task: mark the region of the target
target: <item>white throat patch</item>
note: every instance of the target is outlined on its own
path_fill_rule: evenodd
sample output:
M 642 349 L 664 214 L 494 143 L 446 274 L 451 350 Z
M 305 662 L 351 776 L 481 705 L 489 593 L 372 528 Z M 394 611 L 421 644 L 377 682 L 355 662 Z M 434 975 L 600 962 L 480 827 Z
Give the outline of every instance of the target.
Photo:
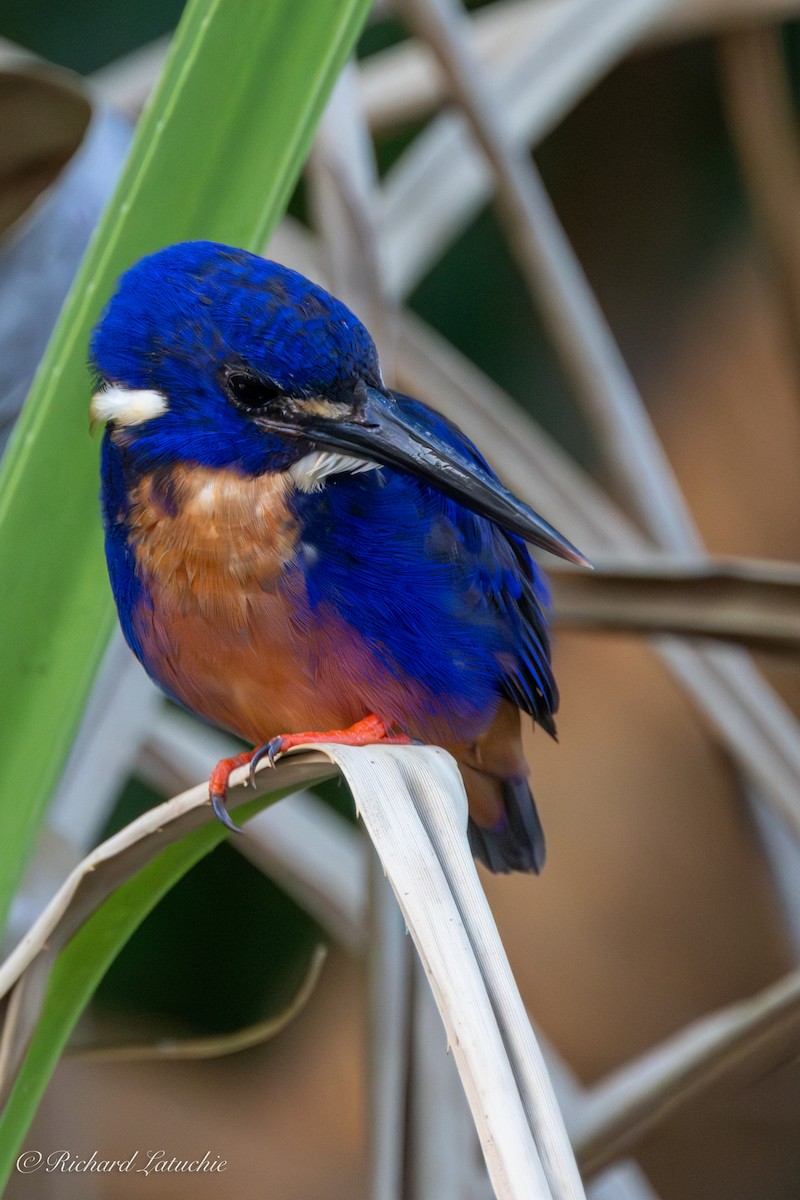
M 136 425 L 164 414 L 168 408 L 167 396 L 157 390 L 128 388 L 118 385 L 110 385 L 99 390 L 93 396 L 90 407 L 90 414 L 93 422 L 114 421 L 124 426 Z
M 326 476 L 342 473 L 359 473 L 379 468 L 378 464 L 335 452 L 313 451 L 291 466 L 288 473 L 299 490 L 306 492 L 312 492 L 322 489 Z

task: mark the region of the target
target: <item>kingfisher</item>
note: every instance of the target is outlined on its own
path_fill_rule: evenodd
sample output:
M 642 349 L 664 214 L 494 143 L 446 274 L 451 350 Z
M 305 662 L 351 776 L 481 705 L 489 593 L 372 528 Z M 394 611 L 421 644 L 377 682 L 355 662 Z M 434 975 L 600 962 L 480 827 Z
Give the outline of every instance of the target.
M 230 771 L 310 742 L 421 742 L 444 746 L 458 761 L 469 801 L 469 840 L 473 855 L 494 872 L 541 870 L 545 844 L 521 745 L 521 713 L 554 736 L 558 694 L 549 657 L 547 585 L 525 542 L 585 566 L 585 557 L 546 521 L 504 487 L 472 442 L 454 424 L 418 400 L 391 390 L 384 383 L 375 344 L 364 326 L 343 303 L 297 272 L 241 249 L 198 240 L 166 247 L 140 260 L 122 276 L 92 335 L 90 357 L 97 384 L 91 401 L 92 423 L 105 423 L 101 455 L 101 498 L 108 569 L 124 638 L 151 677 L 176 702 L 255 748 L 217 763 L 209 779 L 209 797 L 219 819 L 235 829 L 225 807 Z

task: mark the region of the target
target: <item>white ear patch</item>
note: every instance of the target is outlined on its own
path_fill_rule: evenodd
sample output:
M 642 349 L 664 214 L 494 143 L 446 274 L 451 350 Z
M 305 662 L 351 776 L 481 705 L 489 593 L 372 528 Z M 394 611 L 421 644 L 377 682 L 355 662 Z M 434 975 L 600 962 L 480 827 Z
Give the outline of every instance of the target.
M 164 414 L 168 408 L 167 396 L 156 390 L 127 388 L 117 385 L 111 385 L 102 388 L 93 396 L 90 407 L 90 415 L 93 422 L 114 421 L 122 425 L 136 425 Z
M 299 490 L 306 492 L 313 492 L 321 489 L 327 476 L 340 473 L 359 473 L 378 468 L 378 464 L 335 452 L 315 451 L 305 456 L 289 468 L 288 473 Z

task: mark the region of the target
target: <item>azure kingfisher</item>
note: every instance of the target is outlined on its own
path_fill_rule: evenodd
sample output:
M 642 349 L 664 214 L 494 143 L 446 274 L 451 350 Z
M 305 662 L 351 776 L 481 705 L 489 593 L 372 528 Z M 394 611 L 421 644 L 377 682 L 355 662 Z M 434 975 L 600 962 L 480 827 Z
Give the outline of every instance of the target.
M 460 766 L 469 800 L 469 840 L 474 855 L 494 872 L 539 871 L 544 862 L 544 840 L 521 747 L 520 710 L 553 735 L 558 696 L 549 658 L 546 580 L 527 552 L 526 541 L 581 565 L 587 561 L 563 536 L 503 486 L 474 445 L 455 425 L 419 401 L 386 388 L 371 335 L 343 303 L 296 272 L 245 251 L 209 242 L 187 242 L 152 253 L 126 271 L 92 335 L 91 361 L 98 380 L 90 411 L 94 422 L 106 422 L 101 464 L 105 544 L 110 579 L 125 639 L 154 681 L 181 705 L 260 749 L 219 762 L 210 776 L 210 799 L 219 818 L 235 829 L 224 807 L 228 777 L 235 767 L 310 741 L 435 743 L 449 749 Z

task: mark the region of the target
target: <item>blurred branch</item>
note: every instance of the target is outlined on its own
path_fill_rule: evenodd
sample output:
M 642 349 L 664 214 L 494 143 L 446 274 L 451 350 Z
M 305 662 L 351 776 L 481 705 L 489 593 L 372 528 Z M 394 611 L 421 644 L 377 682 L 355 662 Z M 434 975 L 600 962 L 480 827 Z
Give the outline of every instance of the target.
M 408 1191 L 407 1174 L 413 1154 L 408 1128 L 410 1043 L 412 1034 L 412 953 L 403 918 L 377 855 L 372 853 L 370 863 L 369 892 L 368 994 L 368 1077 L 369 1195 L 372 1200 L 404 1200 Z M 440 1153 L 438 1139 L 432 1139 L 432 1153 L 437 1157 Z
M 558 113 L 565 99 L 575 94 L 579 79 L 588 74 L 587 88 L 593 72 L 603 67 L 607 45 L 615 40 L 614 28 L 601 37 L 600 23 L 592 15 L 599 5 L 585 0 L 568 0 L 568 4 L 534 0 L 503 0 L 475 11 L 469 22 L 475 50 L 483 62 L 495 65 L 527 61 L 529 56 L 536 56 L 531 65 L 539 67 L 537 82 L 541 104 L 546 96 L 554 113 Z M 413 37 L 363 60 L 359 72 L 359 84 L 365 117 L 372 132 L 378 134 L 428 117 L 449 99 L 442 76 L 424 41 Z
M 800 201 L 800 152 L 791 90 L 783 48 L 780 28 L 765 25 L 733 31 L 718 39 L 718 47 L 722 92 L 729 128 L 756 223 L 760 228 L 784 302 L 785 323 L 797 373 L 800 378 Z
M 141 743 L 164 701 L 126 646 L 118 631 L 107 648 L 63 773 L 47 811 L 46 820 L 12 906 L 4 940 L 7 946 L 14 945 L 37 917 L 62 882 L 93 845 L 130 774 Z
M 551 338 L 589 418 L 613 478 L 632 513 L 659 545 L 686 553 L 700 551 L 699 538 L 681 492 L 626 365 L 582 269 L 564 233 L 540 177 L 526 150 L 516 146 L 506 132 L 505 122 L 468 37 L 468 21 L 457 0 L 406 0 L 404 7 L 415 27 L 429 42 L 440 62 L 455 96 L 466 112 L 473 132 L 493 171 L 500 216 L 535 303 L 539 305 Z
M 446 88 L 432 58 L 419 40 L 411 39 L 374 54 L 362 61 L 360 68 L 360 84 L 364 108 L 370 128 L 377 134 L 427 118 L 446 101 Z M 498 65 L 519 45 L 533 46 L 546 38 L 558 23 L 571 21 L 582 10 L 580 0 L 501 0 L 477 10 L 471 18 L 475 51 L 485 65 Z M 642 32 L 642 45 L 647 46 L 667 41 L 709 35 L 755 21 L 781 21 L 795 16 L 800 8 L 799 0 L 678 0 L 666 6 Z
M 658 1195 L 641 1169 L 633 1160 L 627 1159 L 615 1163 L 591 1179 L 587 1186 L 587 1200 L 659 1200 Z
M 653 1127 L 717 1085 L 728 1091 L 735 1087 L 741 1088 L 797 1057 L 800 1050 L 800 972 L 795 972 L 747 1000 L 730 1006 L 696 1022 L 612 1074 L 585 1093 L 573 1134 L 576 1151 L 585 1171 L 592 1172 L 629 1150 Z
M 775 650 L 797 652 L 800 648 L 800 567 L 789 564 L 743 560 L 668 563 L 662 556 L 632 564 L 595 563 L 595 572 L 581 573 L 560 568 L 550 571 L 556 623 L 562 627 L 650 634 L 663 633 L 717 638 L 739 643 L 753 650 Z
M 373 54 L 359 63 L 359 86 L 366 118 L 371 131 L 378 134 L 427 118 L 445 102 L 446 94 L 439 74 L 426 48 L 413 38 Z M 548 35 L 556 23 L 573 21 L 584 7 L 584 0 L 500 0 L 476 11 L 472 17 L 476 50 L 484 63 L 493 64 L 504 58 L 512 46 L 533 45 Z M 756 21 L 767 23 L 788 20 L 800 11 L 800 0 L 676 0 L 643 31 L 642 44 L 646 45 L 713 34 Z M 91 78 L 101 95 L 115 107 L 133 117 L 138 115 L 158 78 L 169 44 L 169 36 L 152 41 L 96 71 Z M 30 59 L 28 51 L 0 39 L 0 45 L 10 57 Z
M 335 940 L 351 954 L 358 956 L 365 952 L 367 940 L 366 885 L 367 875 L 367 848 L 361 832 L 311 792 L 297 792 L 280 805 L 272 807 L 250 820 L 243 836 L 230 844 L 281 888 Z M 205 768 L 192 777 L 197 779 L 208 773 L 208 764 L 215 761 L 214 756 L 205 758 Z
M 401 316 L 398 362 L 403 387 L 431 402 L 484 445 L 491 445 L 497 461 L 503 463 L 503 475 L 516 492 L 540 512 L 559 512 L 559 522 L 566 534 L 593 554 L 607 552 L 633 561 L 653 549 L 644 536 L 553 441 L 471 362 L 411 314 Z M 659 638 L 658 649 L 736 761 L 790 829 L 800 840 L 800 736 L 797 720 L 752 663 L 740 651 L 725 647 L 694 647 L 677 639 Z
M 385 285 L 392 298 L 408 294 L 480 210 L 492 192 L 491 175 L 461 113 L 445 109 L 422 131 L 386 176 L 377 211 Z M 520 38 L 510 40 L 505 57 L 496 64 L 497 103 L 502 110 L 509 139 L 518 151 L 529 148 L 549 132 L 573 105 L 636 43 L 656 11 L 662 10 L 665 0 L 576 0 L 557 9 L 539 37 L 529 42 Z
M 378 184 L 373 145 L 361 111 L 354 64 L 350 63 L 340 77 L 319 126 L 306 171 L 309 184 L 309 205 L 314 225 L 319 235 L 327 274 L 332 288 L 360 317 L 370 330 L 383 358 L 388 357 L 387 302 L 381 274 L 374 216 Z

